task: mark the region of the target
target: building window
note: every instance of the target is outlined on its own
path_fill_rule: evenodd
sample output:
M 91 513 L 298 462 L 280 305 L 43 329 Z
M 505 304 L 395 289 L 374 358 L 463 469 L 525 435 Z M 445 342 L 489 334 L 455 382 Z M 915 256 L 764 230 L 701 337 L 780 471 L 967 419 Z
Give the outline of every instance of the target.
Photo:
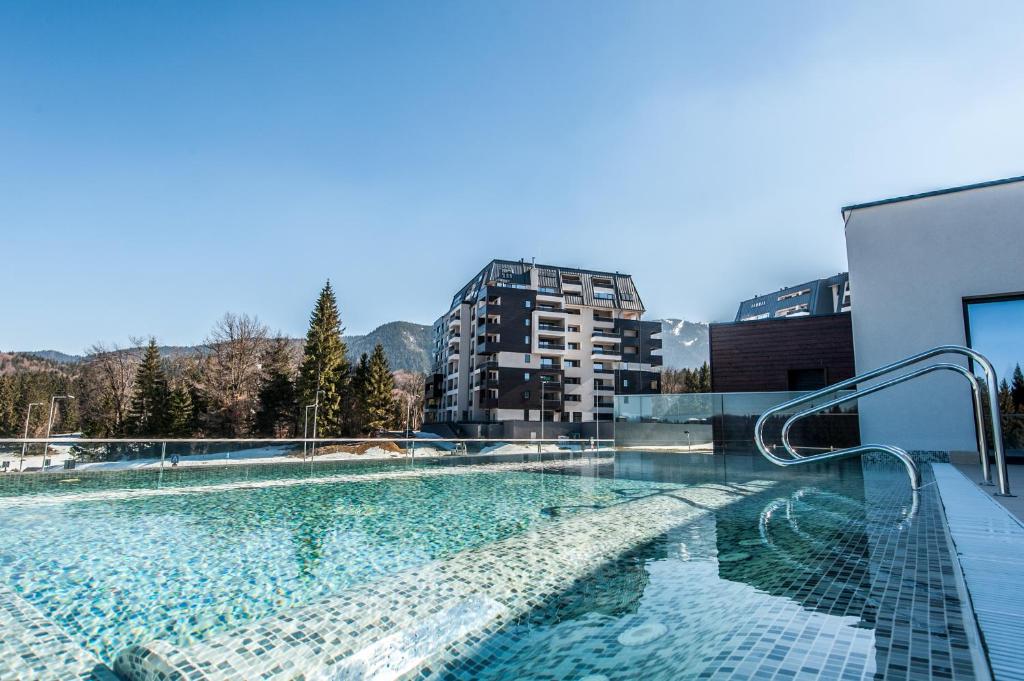
M 529 400 L 531 395 L 530 391 L 528 390 L 522 392 L 522 396 L 523 400 Z
M 528 372 L 524 372 L 523 379 L 525 381 L 529 381 L 530 379 L 530 373 Z
M 568 345 L 568 349 L 571 350 L 579 350 L 581 345 L 577 342 L 569 342 Z
M 545 287 L 541 286 L 543 287 L 539 287 L 539 292 L 544 293 L 557 293 L 557 289 L 553 287 Z
M 523 412 L 523 420 L 526 421 L 530 421 L 530 413 L 529 409 L 524 409 Z
M 569 333 L 579 333 L 580 331 L 580 327 L 578 326 L 568 326 L 567 330 L 568 330 Z
M 629 380 L 627 379 L 623 379 L 622 381 L 622 385 L 624 388 L 628 388 L 629 384 Z
M 525 354 L 524 357 L 524 361 L 527 365 L 531 363 L 531 355 L 529 354 Z
M 607 300 L 614 300 L 614 294 L 606 292 L 598 292 L 594 291 L 594 299 Z
M 530 336 L 528 335 L 526 336 L 524 336 L 524 343 L 528 345 L 530 344 Z
M 524 303 L 524 308 L 528 309 L 531 308 L 532 303 L 531 302 L 530 300 L 525 300 Z

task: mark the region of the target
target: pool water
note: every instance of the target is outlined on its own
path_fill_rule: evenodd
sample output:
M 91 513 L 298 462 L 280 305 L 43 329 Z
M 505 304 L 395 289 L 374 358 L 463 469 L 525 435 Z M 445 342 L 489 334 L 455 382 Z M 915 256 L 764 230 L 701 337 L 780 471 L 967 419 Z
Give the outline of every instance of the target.
M 160 479 L 130 477 L 119 487 L 115 475 L 34 485 L 29 493 L 0 497 L 0 526 L 19 529 L 0 534 L 0 579 L 107 664 L 125 647 L 160 640 L 184 649 L 233 648 L 233 633 L 329 603 L 375 608 L 371 585 L 415 585 L 388 607 L 417 598 L 415 588 L 458 578 L 483 584 L 478 629 L 461 630 L 401 672 L 411 678 L 464 679 L 944 678 L 974 679 L 974 663 L 941 509 L 933 486 L 912 497 L 902 468 L 851 462 L 790 472 L 747 457 L 682 457 L 665 453 L 619 452 L 612 460 L 457 466 L 390 463 L 274 473 L 263 466 L 196 472 L 179 471 Z M 400 612 L 365 612 L 367 621 L 400 621 Z
M 0 533 L 0 581 L 18 592 L 106 662 L 128 644 L 159 638 L 183 646 L 215 633 L 328 595 L 342 589 L 515 534 L 554 517 L 550 507 L 602 505 L 619 499 L 622 486 L 642 488 L 650 483 L 487 469 L 496 467 L 416 467 L 384 464 L 343 470 L 344 475 L 248 480 L 242 470 L 224 471 L 201 486 L 186 478 L 184 486 L 114 488 L 108 479 L 100 486 L 89 484 L 76 496 L 63 484 L 50 495 L 37 488 L 31 496 L 0 501 L 0 525 L 19 531 Z

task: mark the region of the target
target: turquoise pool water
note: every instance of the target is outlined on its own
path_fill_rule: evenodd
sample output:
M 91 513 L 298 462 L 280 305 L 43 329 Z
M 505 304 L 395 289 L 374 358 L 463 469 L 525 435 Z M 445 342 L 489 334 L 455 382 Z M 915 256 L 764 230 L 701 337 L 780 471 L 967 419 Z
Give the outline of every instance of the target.
M 0 502 L 0 526 L 19 530 L 0 533 L 0 580 L 42 610 L 100 658 L 109 661 L 123 646 L 158 638 L 185 645 L 219 631 L 308 602 L 353 585 L 522 532 L 553 517 L 550 507 L 600 505 L 621 499 L 622 489 L 650 486 L 645 482 L 474 468 L 373 464 L 319 469 L 312 479 L 286 467 L 287 476 L 270 476 L 263 465 L 247 472 L 237 468 L 203 473 L 176 472 L 177 480 L 163 479 L 159 489 L 150 473 L 147 484 L 134 477 L 132 486 L 116 486 L 116 476 L 36 486 L 28 497 L 9 496 Z
M 974 679 L 974 662 L 939 503 L 932 486 L 913 499 L 902 468 L 851 463 L 790 472 L 747 457 L 697 457 L 621 451 L 612 460 L 462 466 L 394 463 L 299 468 L 258 466 L 141 475 L 36 477 L 31 488 L 0 494 L 0 526 L 18 530 L 0 533 L 0 580 L 66 630 L 77 642 L 108 663 L 129 646 L 161 639 L 215 665 L 217 646 L 235 650 L 235 632 L 328 604 L 324 621 L 343 628 L 352 616 L 352 637 L 373 635 L 382 620 L 389 638 L 428 649 L 403 669 L 408 678 L 477 679 L 931 678 Z M 404 636 L 402 622 L 422 623 L 422 613 L 403 620 L 401 610 L 420 599 L 455 607 L 466 630 L 448 631 L 445 620 Z M 265 655 L 288 660 L 291 634 L 284 635 Z M 429 586 L 462 583 L 461 596 L 434 593 Z M 217 678 L 245 678 L 229 666 Z M 361 678 L 347 666 L 335 678 Z

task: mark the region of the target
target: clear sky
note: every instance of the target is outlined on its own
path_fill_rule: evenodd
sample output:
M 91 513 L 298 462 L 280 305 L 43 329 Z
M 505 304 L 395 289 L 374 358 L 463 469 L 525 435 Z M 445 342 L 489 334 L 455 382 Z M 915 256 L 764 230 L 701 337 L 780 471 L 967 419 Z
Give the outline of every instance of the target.
M 396 318 L 428 323 L 444 312 L 452 293 L 494 256 L 633 273 L 651 315 L 704 320 L 731 319 L 739 299 L 845 269 L 841 205 L 1024 173 L 1024 3 L 654 2 L 260 2 L 61 2 L 8 0 L 0 5 L 0 348 L 81 351 L 92 342 L 152 334 L 166 344 L 197 343 L 224 311 L 248 312 L 288 334 L 302 335 L 315 295 L 328 276 L 335 283 L 347 331 L 359 334 Z
M 1024 366 L 1024 299 L 995 302 L 973 303 L 968 308 L 971 336 L 971 346 L 987 357 L 992 364 L 1000 381 L 1004 379 L 1009 383 L 1012 379 L 1014 368 L 1018 365 Z

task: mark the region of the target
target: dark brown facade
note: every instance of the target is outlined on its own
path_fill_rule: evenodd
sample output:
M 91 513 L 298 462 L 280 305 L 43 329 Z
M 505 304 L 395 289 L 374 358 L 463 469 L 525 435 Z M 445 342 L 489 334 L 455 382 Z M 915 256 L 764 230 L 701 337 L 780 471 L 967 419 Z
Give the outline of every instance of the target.
M 754 392 L 812 390 L 855 376 L 855 369 L 851 319 L 849 312 L 829 315 L 711 324 L 709 330 L 711 380 L 713 392 Z

